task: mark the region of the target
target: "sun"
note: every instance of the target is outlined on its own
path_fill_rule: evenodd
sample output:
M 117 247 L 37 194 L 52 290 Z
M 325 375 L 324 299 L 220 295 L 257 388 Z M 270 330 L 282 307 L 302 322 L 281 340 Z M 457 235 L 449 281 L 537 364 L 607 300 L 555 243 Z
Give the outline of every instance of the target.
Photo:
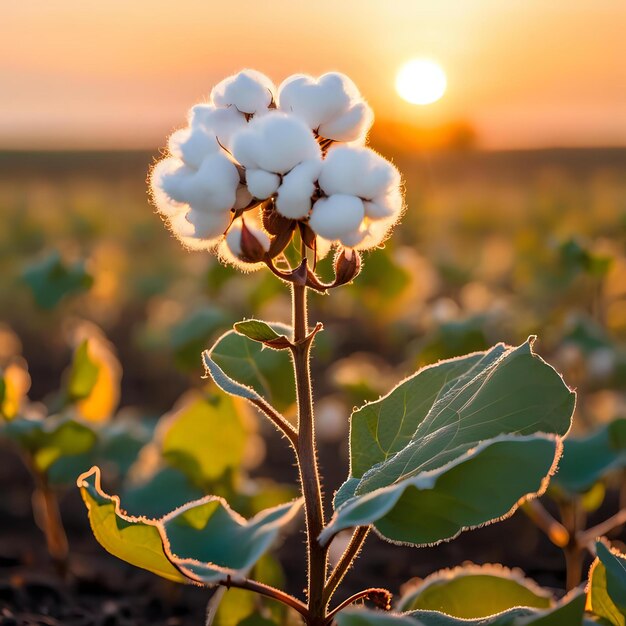
M 406 101 L 413 104 L 426 105 L 437 101 L 444 95 L 447 85 L 447 81 L 445 73 L 441 66 L 433 60 L 422 58 L 407 61 L 398 71 L 395 84 L 397 93 Z

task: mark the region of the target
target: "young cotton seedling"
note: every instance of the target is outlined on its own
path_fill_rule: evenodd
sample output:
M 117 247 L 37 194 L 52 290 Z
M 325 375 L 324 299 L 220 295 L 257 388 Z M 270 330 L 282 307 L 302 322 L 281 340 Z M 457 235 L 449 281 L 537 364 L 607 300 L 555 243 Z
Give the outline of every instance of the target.
M 338 602 L 333 599 L 371 530 L 389 542 L 423 546 L 453 539 L 461 532 L 511 516 L 523 500 L 544 492 L 558 465 L 576 399 L 559 374 L 533 351 L 534 337 L 517 347 L 503 345 L 425 367 L 398 384 L 387 395 L 354 411 L 350 419 L 350 467 L 347 479 L 335 495 L 333 504 L 325 502 L 317 459 L 313 389 L 310 373 L 311 351 L 322 324 L 309 324 L 307 301 L 309 290 L 324 292 L 352 282 L 361 270 L 361 252 L 381 245 L 402 215 L 403 197 L 400 173 L 392 164 L 364 144 L 374 116 L 351 80 L 335 72 L 316 78 L 300 75 L 288 78 L 277 90 L 266 76 L 246 69 L 215 86 L 208 102 L 191 108 L 187 127 L 171 136 L 168 155 L 154 166 L 151 176 L 152 199 L 171 230 L 188 248 L 208 250 L 246 270 L 266 267 L 291 288 L 292 316 L 291 326 L 250 319 L 238 323 L 202 355 L 208 376 L 223 392 L 250 401 L 283 434 L 293 451 L 299 471 L 301 498 L 242 519 L 226 502 L 209 495 L 155 520 L 125 515 L 118 499 L 102 492 L 97 468 L 78 479 L 96 537 L 110 553 L 171 580 L 252 591 L 273 599 L 299 614 L 307 626 L 329 626 L 333 621 L 369 625 L 381 621 L 381 612 L 343 612 L 353 603 L 366 599 L 382 609 L 391 609 L 391 592 L 372 586 Z M 490 573 L 477 581 L 469 571 L 458 576 L 488 595 L 491 586 L 502 583 L 511 593 L 497 605 L 507 609 L 525 602 L 527 608 L 504 612 L 504 619 L 487 624 L 582 624 L 584 600 L 580 594 L 559 602 L 509 573 Z M 307 585 L 305 598 L 292 595 L 253 578 L 252 567 L 302 506 L 305 512 Z M 453 618 L 434 611 L 385 618 L 385 623 L 456 624 Z M 326 284 L 316 275 L 316 260 L 335 247 L 334 278 Z M 329 567 L 329 547 L 342 531 L 352 534 L 343 554 Z M 297 420 L 295 425 L 280 412 L 279 393 L 297 400 Z M 281 359 L 292 362 L 293 378 L 268 367 Z M 472 608 L 477 614 L 488 610 L 485 605 Z

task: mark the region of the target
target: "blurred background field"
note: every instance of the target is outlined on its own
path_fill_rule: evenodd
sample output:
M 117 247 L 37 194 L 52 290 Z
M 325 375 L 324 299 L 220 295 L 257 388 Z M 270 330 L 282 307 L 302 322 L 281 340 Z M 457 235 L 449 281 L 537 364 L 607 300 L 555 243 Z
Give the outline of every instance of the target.
M 623 396 L 605 391 L 626 385 L 626 253 L 626 149 L 557 149 L 514 151 L 410 151 L 380 142 L 378 147 L 393 159 L 405 175 L 408 211 L 396 236 L 385 248 L 367 255 L 365 271 L 352 286 L 325 297 L 313 296 L 313 316 L 324 321 L 328 330 L 320 339 L 319 382 L 328 393 L 350 390 L 347 406 L 375 396 L 420 365 L 486 347 L 498 341 L 519 343 L 532 333 L 540 336 L 539 350 L 561 366 L 570 385 L 590 387 L 581 399 L 578 424 L 614 417 L 606 412 L 623 412 Z M 87 319 L 98 325 L 115 345 L 124 369 L 122 404 L 137 404 L 156 413 L 165 411 L 189 384 L 202 384 L 199 352 L 237 320 L 253 314 L 288 322 L 288 294 L 273 276 L 261 271 L 249 279 L 206 254 L 184 251 L 163 227 L 147 200 L 145 178 L 156 153 L 128 151 L 124 152 L 0 152 L 0 205 L 3 219 L 0 224 L 0 306 L 3 323 L 20 337 L 33 382 L 31 397 L 42 398 L 57 387 L 59 374 L 69 361 L 68 335 L 74 319 Z M 93 284 L 54 303 L 39 305 L 27 276 L 50 263 L 55 254 L 66 267 L 81 263 Z

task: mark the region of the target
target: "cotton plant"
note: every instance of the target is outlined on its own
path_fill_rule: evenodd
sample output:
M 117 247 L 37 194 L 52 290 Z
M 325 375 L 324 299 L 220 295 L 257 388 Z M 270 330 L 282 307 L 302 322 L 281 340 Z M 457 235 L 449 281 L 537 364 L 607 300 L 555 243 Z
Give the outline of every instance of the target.
M 423 547 L 451 540 L 462 532 L 511 516 L 522 502 L 544 492 L 556 470 L 574 410 L 575 395 L 556 370 L 533 351 L 534 337 L 517 347 L 499 344 L 485 351 L 435 363 L 399 382 L 387 395 L 354 410 L 350 418 L 350 465 L 346 481 L 328 502 L 317 460 L 313 385 L 310 374 L 312 349 L 323 324 L 309 322 L 307 298 L 311 291 L 328 294 L 356 279 L 361 270 L 361 253 L 382 246 L 404 211 L 402 180 L 396 167 L 365 144 L 374 115 L 350 78 L 335 72 L 316 78 L 296 74 L 277 87 L 263 74 L 247 69 L 215 85 L 207 102 L 192 107 L 186 127 L 171 135 L 166 156 L 152 168 L 150 183 L 154 204 L 171 231 L 188 249 L 207 251 L 245 271 L 266 269 L 282 281 L 292 294 L 292 320 L 288 325 L 250 318 L 237 323 L 202 355 L 207 375 L 222 392 L 248 401 L 278 429 L 294 454 L 299 473 L 300 498 L 243 518 L 225 499 L 209 494 L 157 519 L 127 515 L 119 498 L 103 491 L 97 466 L 77 479 L 97 539 L 112 554 L 172 581 L 253 592 L 284 605 L 309 626 L 389 624 L 456 624 L 468 615 L 457 615 L 449 587 L 435 605 L 424 604 L 415 590 L 396 601 L 394 614 L 383 613 L 394 607 L 391 591 L 375 585 L 348 597 L 339 595 L 342 582 L 372 531 L 385 541 Z M 442 578 L 464 587 L 469 579 L 474 591 L 472 613 L 482 618 L 493 613 L 495 603 L 481 602 L 503 583 L 510 592 L 497 607 L 498 615 L 480 624 L 582 624 L 585 598 L 579 590 L 559 601 L 508 570 L 459 570 Z M 303 596 L 293 595 L 251 575 L 261 556 L 299 519 L 302 508 L 306 533 L 306 590 Z M 293 395 L 298 407 L 295 423 L 286 417 L 270 392 L 276 388 Z M 316 261 L 334 248 L 334 277 L 324 283 L 316 273 Z M 273 379 L 276 361 L 290 361 L 293 373 Z M 352 604 L 371 601 L 378 611 L 355 609 Z M 216 611 L 208 610 L 207 624 Z
M 209 102 L 192 107 L 188 116 L 188 126 L 170 136 L 167 156 L 154 166 L 151 176 L 151 187 L 154 204 L 174 234 L 189 248 L 216 251 L 221 258 L 248 270 L 268 265 L 273 269 L 298 229 L 303 241 L 320 256 L 334 246 L 340 254 L 351 257 L 353 250 L 366 250 L 380 246 L 402 213 L 403 203 L 400 174 L 395 166 L 365 144 L 373 119 L 372 111 L 350 78 L 338 73 L 328 73 L 317 79 L 300 75 L 290 77 L 276 89 L 268 78 L 257 72 L 246 70 L 221 82 L 212 90 Z

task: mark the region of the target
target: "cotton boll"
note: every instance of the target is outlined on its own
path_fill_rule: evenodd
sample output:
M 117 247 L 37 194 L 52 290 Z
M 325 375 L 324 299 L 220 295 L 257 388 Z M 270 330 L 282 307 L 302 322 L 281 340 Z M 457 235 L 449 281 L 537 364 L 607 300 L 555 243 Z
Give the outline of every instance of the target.
M 386 240 L 397 220 L 397 216 L 380 220 L 372 221 L 368 220 L 365 229 L 361 231 L 364 235 L 358 242 L 348 246 L 360 250 L 366 250 L 378 247 Z M 349 244 L 344 242 L 344 246 Z
M 330 195 L 339 193 L 355 195 L 364 199 L 371 200 L 378 196 L 383 196 L 400 185 L 401 180 L 400 175 L 395 166 L 374 151 L 368 148 L 353 146 L 337 146 L 329 150 L 323 164 L 319 180 L 320 186 L 324 192 Z
M 366 102 L 359 102 L 341 115 L 321 125 L 318 130 L 319 135 L 325 138 L 337 141 L 348 142 L 358 141 L 363 142 L 368 132 L 372 125 L 374 117 L 371 107 Z
M 394 187 L 386 194 L 375 198 L 371 201 L 365 201 L 364 204 L 366 216 L 374 220 L 387 218 L 397 216 L 401 213 L 403 206 L 403 199 L 401 191 L 399 187 Z
M 215 136 L 217 146 L 221 145 L 230 151 L 233 136 L 240 130 L 246 127 L 247 123 L 245 115 L 233 107 L 223 108 L 218 108 L 209 104 L 199 104 L 192 107 L 189 113 L 189 125 L 192 130 L 201 129 L 210 136 Z
M 186 218 L 192 227 L 192 232 L 189 236 L 198 239 L 202 239 L 211 240 L 219 238 L 226 230 L 231 220 L 231 215 L 229 211 L 219 212 L 209 212 L 192 209 L 187 213 Z
M 226 236 L 226 243 L 231 253 L 237 257 L 242 256 L 242 242 L 243 220 L 238 220 L 233 223 Z M 263 230 L 247 222 L 245 224 L 248 231 L 260 245 L 265 252 L 269 251 L 270 243 L 269 236 Z
M 196 229 L 188 220 L 184 212 L 182 212 L 168 220 L 168 225 L 171 231 L 184 246 L 191 250 L 209 250 L 215 247 L 219 237 L 222 234 L 223 230 L 216 236 L 212 238 L 204 239 L 196 235 Z
M 272 102 L 275 88 L 271 80 L 263 74 L 254 70 L 247 69 L 225 79 L 213 88 L 211 95 L 211 100 L 216 106 L 223 107 L 233 106 L 242 113 L 253 114 L 262 109 L 267 109 Z
M 342 194 L 337 194 L 326 198 L 321 198 L 314 204 L 310 219 L 309 225 L 315 233 L 327 239 L 334 241 L 353 232 L 358 229 L 364 217 L 364 209 L 362 200 L 354 196 Z
M 296 117 L 277 112 L 273 112 L 266 115 L 252 120 L 247 127 L 234 136 L 232 144 L 232 152 L 237 161 L 247 168 L 260 169 L 279 174 L 285 174 L 303 161 L 320 158 L 321 153 L 320 148 L 309 128 L 300 120 Z
M 258 169 L 246 169 L 246 181 L 247 187 L 252 196 L 259 199 L 266 199 L 276 192 L 280 184 L 280 177 L 276 174 Z
M 183 191 L 183 187 L 186 180 L 193 174 L 193 170 L 184 165 L 179 159 L 171 157 L 163 159 L 156 164 L 152 169 L 150 175 L 150 188 L 152 200 L 159 212 L 166 216 L 171 216 L 176 214 L 185 209 L 185 197 Z
M 207 155 L 220 150 L 215 135 L 210 133 L 202 127 L 195 128 L 183 128 L 173 133 L 168 140 L 168 148 L 170 153 L 182 160 L 185 164 L 194 168 L 199 168 L 203 160 Z
M 308 214 L 311 208 L 311 199 L 316 189 L 315 183 L 321 171 L 321 161 L 316 159 L 303 162 L 298 165 L 283 177 L 282 183 L 278 190 L 276 202 L 276 209 L 282 216 L 292 219 L 302 219 Z
M 348 109 L 353 95 L 352 85 L 345 83 L 343 78 L 351 81 L 339 73 L 329 73 L 322 76 L 317 80 L 310 76 L 304 75 L 294 75 L 285 80 L 278 89 L 278 100 L 280 109 L 286 112 L 291 112 L 306 122 L 311 129 L 316 130 L 324 123 L 331 121 Z
M 340 243 L 345 246 L 349 248 L 354 248 L 361 244 L 365 238 L 368 234 L 368 229 L 361 227 L 360 228 L 349 233 L 339 238 Z
M 197 172 L 184 184 L 184 192 L 187 202 L 193 209 L 207 211 L 229 211 L 235 204 L 237 191 L 239 184 L 239 173 L 233 162 L 222 151 L 206 157 Z

